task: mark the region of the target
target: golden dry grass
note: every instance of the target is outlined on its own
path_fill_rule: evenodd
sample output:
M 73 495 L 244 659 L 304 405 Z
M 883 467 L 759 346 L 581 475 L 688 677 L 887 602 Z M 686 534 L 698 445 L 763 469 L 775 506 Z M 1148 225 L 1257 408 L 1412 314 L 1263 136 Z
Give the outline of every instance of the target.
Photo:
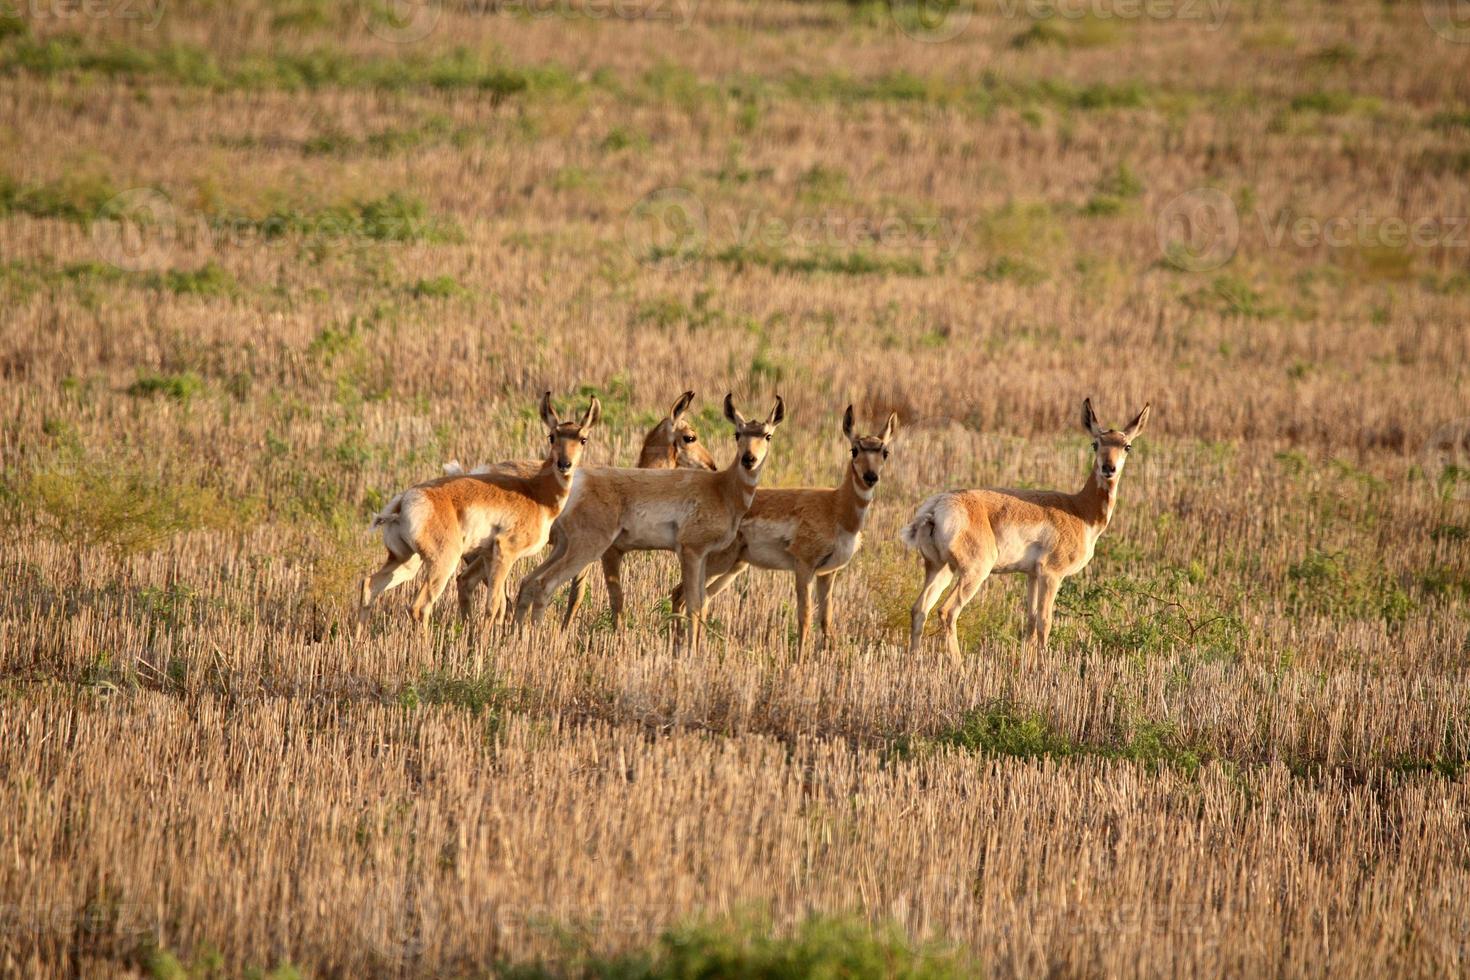
M 1435 35 L 1418 4 L 1230 6 L 1216 27 L 1185 19 L 1032 19 L 987 6 L 945 44 L 910 40 L 883 6 L 722 0 L 667 7 L 676 22 L 590 15 L 603 7 L 443 6 L 426 38 L 394 44 L 371 12 L 303 2 L 169 5 L 157 25 L 36 8 L 0 23 L 0 506 L 9 532 L 0 544 L 0 973 L 237 973 L 292 964 L 305 975 L 482 975 L 532 961 L 573 976 L 682 922 L 761 911 L 780 932 L 813 914 L 856 917 L 962 947 L 994 975 L 1444 975 L 1467 971 L 1467 755 L 1470 751 L 1470 405 L 1466 398 L 1468 48 Z M 660 601 L 674 573 L 665 555 L 628 560 L 629 628 L 608 629 L 599 587 L 574 630 L 507 637 L 443 613 L 427 637 L 411 628 L 402 589 L 355 635 L 350 594 L 378 554 L 364 527 L 375 506 L 449 459 L 491 460 L 537 453 L 536 395 L 604 399 L 593 461 L 632 461 L 643 429 L 686 386 L 699 391 L 700 432 L 725 457 L 719 396 L 789 405 L 765 480 L 786 486 L 837 478 L 840 410 L 851 400 L 867 425 L 896 409 L 904 427 L 861 553 L 837 585 L 839 639 L 798 658 L 789 579 L 754 573 L 712 607 L 717 639 L 695 656 L 676 651 Z M 1076 416 L 1086 394 L 1115 425 L 1151 398 L 1154 418 L 1124 476 L 1119 511 L 1089 570 L 1064 586 L 1051 650 L 1022 648 L 1019 583 L 991 581 L 963 620 L 964 664 L 902 646 L 919 571 L 895 532 L 920 499 L 948 485 L 1077 486 L 1089 459 Z M 1216 268 L 1180 269 L 1157 230 L 1179 195 L 1221 190 L 1240 220 L 1234 254 Z M 1272 239 L 1298 219 L 1351 221 L 1342 246 Z M 1383 221 L 1433 227 L 1433 242 L 1395 246 Z M 105 221 L 164 203 L 162 227 Z M 147 246 L 119 263 L 118 233 Z

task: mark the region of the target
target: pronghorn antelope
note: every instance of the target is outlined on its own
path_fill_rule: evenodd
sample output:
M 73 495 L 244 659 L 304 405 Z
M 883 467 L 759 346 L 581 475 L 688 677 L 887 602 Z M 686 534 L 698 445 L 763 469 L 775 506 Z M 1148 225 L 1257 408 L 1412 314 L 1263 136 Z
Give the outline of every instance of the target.
M 680 396 L 669 413 L 646 434 L 640 450 L 637 466 L 643 469 L 668 469 L 672 468 L 714 470 L 718 468 L 685 415 L 696 393 L 687 390 Z M 468 552 L 465 557 L 466 566 L 457 581 L 462 616 L 469 616 L 469 600 L 475 586 L 487 580 L 489 565 L 480 552 Z M 615 617 L 621 613 L 622 598 L 620 575 L 622 553 L 611 547 L 602 557 L 602 565 Z M 538 460 L 520 460 L 478 466 L 469 472 L 473 474 L 501 473 L 531 478 L 542 465 Z M 584 596 L 587 572 L 584 568 L 573 580 L 569 592 L 563 625 L 569 624 Z M 444 466 L 446 475 L 462 475 L 466 472 L 456 459 Z M 553 524 L 550 541 L 555 548 L 560 536 L 559 524 Z M 507 582 L 507 602 L 511 601 L 510 588 Z
M 849 443 L 850 459 L 836 488 L 757 488 L 752 506 L 743 519 L 735 542 L 707 559 L 707 600 L 725 591 L 748 566 L 794 572 L 800 647 L 807 645 L 814 584 L 823 637 L 831 637 L 830 591 L 837 575 L 851 560 L 860 546 L 861 534 L 897 424 L 897 415 L 891 413 L 880 436 L 859 436 L 855 432 L 853 407 L 846 407 L 841 430 Z M 674 610 L 679 611 L 682 586 L 673 595 Z
M 547 392 L 540 403 L 540 417 L 549 429 L 549 453 L 540 468 L 530 477 L 507 473 L 448 476 L 420 484 L 396 496 L 371 522 L 374 529 L 381 528 L 388 556 L 381 568 L 362 582 L 360 618 L 365 620 L 372 604 L 383 592 L 411 579 L 423 564 L 429 573 L 412 606 L 412 616 L 426 626 L 432 608 L 467 551 L 478 549 L 488 553 L 493 622 L 504 614 L 504 578 L 516 560 L 540 550 L 567 501 L 588 434 L 600 416 L 600 405 L 595 397 L 579 421 L 559 421 Z
M 728 547 L 752 501 L 774 430 L 784 418 L 784 404 L 778 395 L 775 406 L 765 421 L 747 419 L 735 409 L 731 394 L 724 401 L 724 414 L 735 428 L 737 456 L 721 471 L 589 468 L 579 473 L 572 503 L 560 519 L 558 547 L 523 581 L 515 609 L 518 623 L 530 608 L 533 621 L 540 621 L 550 594 L 614 545 L 620 550 L 669 550 L 679 554 L 689 620 L 689 646 L 697 646 L 705 602 L 705 564 L 709 553 Z
M 646 435 L 637 462 L 638 469 L 691 469 L 715 471 L 718 467 L 710 453 L 704 447 L 686 416 L 695 392 L 685 391 L 665 418 Z M 622 614 L 621 564 L 625 551 L 615 543 L 601 555 L 601 564 L 614 624 L 619 622 Z M 563 629 L 570 625 L 584 597 L 588 572 L 585 568 L 573 577 L 563 618 Z M 560 533 L 554 528 L 554 535 Z
M 1075 493 L 1025 490 L 966 490 L 941 493 L 928 498 L 900 534 L 903 543 L 921 553 L 927 578 L 911 612 L 910 652 L 917 652 L 927 615 L 952 578 L 956 582 L 941 611 L 950 657 L 959 659 L 957 620 L 962 610 L 991 573 L 1025 573 L 1029 579 L 1027 595 L 1028 635 L 1045 647 L 1049 639 L 1055 597 L 1062 580 L 1082 570 L 1092 558 L 1097 539 L 1108 526 L 1115 504 L 1117 484 L 1131 445 L 1148 420 L 1149 404 L 1122 431 L 1101 428 L 1088 398 L 1083 404 L 1082 423 L 1093 439 L 1094 467 L 1085 486 Z

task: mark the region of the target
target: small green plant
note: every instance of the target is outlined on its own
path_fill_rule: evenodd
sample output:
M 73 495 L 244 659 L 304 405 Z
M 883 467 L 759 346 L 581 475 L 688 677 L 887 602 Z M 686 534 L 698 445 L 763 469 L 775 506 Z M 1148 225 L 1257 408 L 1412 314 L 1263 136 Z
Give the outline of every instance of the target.
M 125 390 L 129 396 L 137 398 L 165 398 L 182 403 L 186 403 L 205 390 L 205 384 L 202 378 L 192 372 L 169 374 L 154 372 L 144 372 Z
M 163 288 L 177 295 L 186 295 L 206 297 L 233 295 L 239 288 L 233 276 L 225 269 L 212 260 L 193 270 L 169 270 L 157 282 Z
M 468 291 L 452 276 L 446 274 L 434 278 L 420 279 L 411 287 L 410 292 L 415 298 L 422 299 L 426 298 L 445 299 L 466 295 Z

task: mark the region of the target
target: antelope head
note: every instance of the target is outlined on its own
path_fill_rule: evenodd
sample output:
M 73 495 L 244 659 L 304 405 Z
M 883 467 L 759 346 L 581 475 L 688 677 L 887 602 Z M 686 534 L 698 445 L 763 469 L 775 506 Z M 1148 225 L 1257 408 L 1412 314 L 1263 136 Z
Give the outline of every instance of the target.
M 849 405 L 844 413 L 842 430 L 850 445 L 851 466 L 854 477 L 861 486 L 871 491 L 879 482 L 882 470 L 889 456 L 891 442 L 897 426 L 897 413 L 891 413 L 882 432 L 876 436 L 861 436 L 856 434 L 853 406 Z
M 580 462 L 588 439 L 588 434 L 600 417 L 601 409 L 599 400 L 594 396 L 584 415 L 578 420 L 559 420 L 551 401 L 551 392 L 546 391 L 540 405 L 540 417 L 549 430 L 549 447 L 548 458 L 562 477 L 569 477 Z
M 1147 404 L 1123 430 L 1103 429 L 1100 424 L 1088 398 L 1083 401 L 1082 424 L 1092 437 L 1095 457 L 1094 472 L 1097 483 L 1110 492 L 1114 489 L 1132 446 L 1133 441 L 1145 426 L 1151 407 Z
M 737 461 L 746 472 L 753 475 L 758 473 L 766 458 L 774 430 L 784 419 L 784 403 L 779 394 L 771 412 L 765 421 L 749 420 L 735 408 L 732 394 L 727 394 L 724 403 L 724 413 L 726 418 L 735 428 L 734 436 L 737 443 Z
M 678 399 L 667 416 L 651 434 L 645 448 L 656 439 L 673 450 L 676 468 L 717 470 L 718 466 L 710 453 L 700 441 L 697 433 L 687 417 L 689 407 L 695 395 L 694 391 L 686 391 Z

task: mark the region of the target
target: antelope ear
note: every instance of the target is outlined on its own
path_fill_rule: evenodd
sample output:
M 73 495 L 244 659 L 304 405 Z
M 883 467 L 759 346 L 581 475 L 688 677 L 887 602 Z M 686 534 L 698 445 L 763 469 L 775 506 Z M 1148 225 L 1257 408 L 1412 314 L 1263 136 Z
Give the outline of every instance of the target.
M 579 427 L 584 435 L 588 430 L 595 426 L 600 419 L 601 415 L 601 407 L 600 402 L 594 395 L 586 412 L 579 423 Z
M 852 405 L 848 405 L 846 409 L 843 418 L 842 427 L 842 431 L 845 437 L 851 442 L 854 438 L 854 427 L 855 423 L 854 412 Z
M 776 403 L 766 423 L 769 426 L 774 427 L 782 422 L 785 416 L 784 402 L 780 395 L 776 395 Z
M 732 393 L 727 393 L 724 400 L 724 414 L 726 419 L 738 428 L 744 426 L 746 422 L 745 418 L 734 406 Z
M 1151 404 L 1148 402 L 1140 412 L 1126 428 L 1124 432 L 1126 439 L 1131 440 L 1137 436 L 1142 430 L 1146 424 L 1150 413 Z
M 551 401 L 551 392 L 547 390 L 544 394 L 540 404 L 539 413 L 543 422 L 548 428 L 553 430 L 557 428 L 559 424 L 559 420 Z
M 691 390 L 684 392 L 676 402 L 670 411 L 669 417 L 671 421 L 676 422 L 684 415 L 695 396 L 695 392 Z
M 898 423 L 898 418 L 896 412 L 890 414 L 884 429 L 880 436 L 881 441 L 885 443 L 890 443 L 896 431 Z
M 1101 434 L 1102 430 L 1092 406 L 1089 398 L 1084 399 L 1082 411 L 1082 425 L 1089 433 L 1095 437 Z

